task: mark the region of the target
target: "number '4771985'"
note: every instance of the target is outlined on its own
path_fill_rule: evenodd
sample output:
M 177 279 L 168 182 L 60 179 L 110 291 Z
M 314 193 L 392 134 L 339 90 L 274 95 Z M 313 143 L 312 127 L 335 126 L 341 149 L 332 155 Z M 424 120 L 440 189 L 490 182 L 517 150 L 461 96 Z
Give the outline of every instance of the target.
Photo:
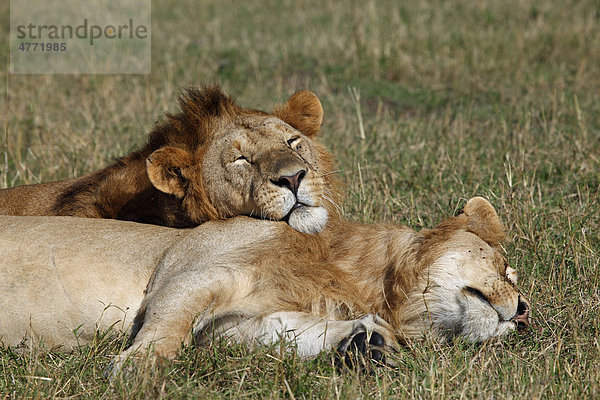
M 21 42 L 18 47 L 19 50 L 25 52 L 59 52 L 66 51 L 67 49 L 66 43 L 62 42 L 62 43 L 53 42 L 55 43 L 47 42 Z

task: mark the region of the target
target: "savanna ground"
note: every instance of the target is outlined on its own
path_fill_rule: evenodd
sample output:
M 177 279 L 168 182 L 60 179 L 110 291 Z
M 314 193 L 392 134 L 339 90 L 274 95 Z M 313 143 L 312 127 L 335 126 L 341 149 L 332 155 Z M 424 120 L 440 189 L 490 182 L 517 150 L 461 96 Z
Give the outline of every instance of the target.
M 4 397 L 163 397 L 418 398 L 600 398 L 600 194 L 600 4 L 596 1 L 396 1 L 198 1 L 154 2 L 152 12 L 152 75 L 20 76 L 1 72 L 0 105 L 3 131 L 0 150 L 0 188 L 83 175 L 102 166 L 139 145 L 164 110 L 174 110 L 179 87 L 218 81 L 245 106 L 267 109 L 300 88 L 310 88 L 319 94 L 325 107 L 324 140 L 335 155 L 348 192 L 343 207 L 346 218 L 367 222 L 383 220 L 427 228 L 459 209 L 471 195 L 484 195 L 495 205 L 507 227 L 510 239 L 506 246 L 509 262 L 521 272 L 521 287 L 531 300 L 536 328 L 476 346 L 462 341 L 444 346 L 429 340 L 404 348 L 399 369 L 378 368 L 371 375 L 334 369 L 331 353 L 307 362 L 279 352 L 278 348 L 257 350 L 222 345 L 204 349 L 187 348 L 172 365 L 145 369 L 127 379 L 109 383 L 102 374 L 124 341 L 107 336 L 73 354 L 0 350 L 0 393 Z M 8 65 L 8 0 L 0 4 L 0 61 Z

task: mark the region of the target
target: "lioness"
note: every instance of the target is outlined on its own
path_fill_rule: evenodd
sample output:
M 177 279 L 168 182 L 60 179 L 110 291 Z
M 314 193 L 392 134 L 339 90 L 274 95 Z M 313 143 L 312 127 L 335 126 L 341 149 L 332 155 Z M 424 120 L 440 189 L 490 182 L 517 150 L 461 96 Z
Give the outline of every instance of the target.
M 404 226 L 362 225 L 338 220 L 319 235 L 306 235 L 290 229 L 286 224 L 239 217 L 224 221 L 211 221 L 188 231 L 119 221 L 32 217 L 0 217 L 0 236 L 0 335 L 6 345 L 16 345 L 26 338 L 44 341 L 47 346 L 63 346 L 68 350 L 93 338 L 95 329 L 105 330 L 112 326 L 131 330 L 132 346 L 117 358 L 116 369 L 127 356 L 150 347 L 160 357 L 172 358 L 193 335 L 200 341 L 214 331 L 234 341 L 271 343 L 282 336 L 294 341 L 302 357 L 313 356 L 323 349 L 337 348 L 343 352 L 352 343 L 368 341 L 378 349 L 390 350 L 399 341 L 417 337 L 428 331 L 442 339 L 461 335 L 475 342 L 505 334 L 528 322 L 529 306 L 516 287 L 516 274 L 500 253 L 500 242 L 504 237 L 502 225 L 493 207 L 484 198 L 473 198 L 467 203 L 462 214 L 445 220 L 434 229 L 416 232 Z
M 0 215 L 65 215 L 82 217 L 119 219 L 175 227 L 190 227 L 212 219 L 220 219 L 237 215 L 250 215 L 273 220 L 286 220 L 292 228 L 307 233 L 319 232 L 325 225 L 337 200 L 337 191 L 332 172 L 332 157 L 316 139 L 322 122 L 323 110 L 319 99 L 308 90 L 296 92 L 284 105 L 277 107 L 271 114 L 239 107 L 217 87 L 208 87 L 201 90 L 190 89 L 179 98 L 181 112 L 174 115 L 168 114 L 166 122 L 157 125 L 142 148 L 119 159 L 112 165 L 83 177 L 64 181 L 24 186 L 0 190 Z

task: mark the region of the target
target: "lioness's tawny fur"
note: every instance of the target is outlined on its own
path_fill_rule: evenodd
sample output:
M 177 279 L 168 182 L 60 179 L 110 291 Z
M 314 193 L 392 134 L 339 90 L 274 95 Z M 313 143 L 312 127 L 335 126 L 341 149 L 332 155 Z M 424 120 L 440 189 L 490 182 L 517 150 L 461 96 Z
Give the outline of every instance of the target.
M 320 235 L 301 234 L 283 223 L 239 217 L 223 221 L 211 221 L 187 231 L 120 221 L 32 217 L 0 217 L 0 322 L 0 335 L 6 345 L 18 345 L 24 338 L 70 349 L 93 338 L 96 329 L 132 329 L 133 345 L 117 359 L 117 367 L 128 356 L 151 346 L 159 357 L 174 358 L 181 345 L 195 335 L 200 342 L 215 333 L 236 341 L 271 343 L 282 336 L 295 341 L 300 356 L 313 356 L 323 349 L 343 348 L 361 332 L 376 332 L 378 347 L 393 348 L 397 340 L 408 340 L 429 332 L 444 339 L 462 335 L 476 342 L 509 332 L 528 321 L 529 306 L 516 287 L 515 273 L 500 253 L 498 240 L 504 237 L 502 226 L 492 205 L 480 197 L 468 201 L 461 215 L 447 219 L 435 228 L 418 232 L 402 226 L 358 224 L 334 220 Z

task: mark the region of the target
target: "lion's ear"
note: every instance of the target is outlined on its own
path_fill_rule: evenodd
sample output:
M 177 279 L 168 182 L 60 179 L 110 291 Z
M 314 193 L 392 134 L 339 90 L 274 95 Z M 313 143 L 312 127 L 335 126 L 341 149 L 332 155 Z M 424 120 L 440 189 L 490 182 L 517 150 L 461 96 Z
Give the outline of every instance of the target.
M 184 195 L 188 180 L 184 176 L 182 172 L 191 165 L 192 158 L 189 152 L 175 147 L 164 147 L 153 152 L 146 160 L 146 164 L 148 176 L 153 186 L 157 189 L 165 193 L 174 195 L 181 199 Z
M 309 137 L 313 137 L 319 132 L 323 119 L 323 109 L 320 101 L 314 93 L 308 90 L 302 90 L 293 94 L 284 105 L 276 107 L 273 114 L 304 134 Z
M 467 229 L 481 238 L 493 247 L 499 246 L 501 242 L 505 239 L 505 234 L 503 226 L 493 206 L 485 199 L 481 197 L 474 197 L 469 200 L 462 210 L 462 215 L 459 216 L 467 219 Z

